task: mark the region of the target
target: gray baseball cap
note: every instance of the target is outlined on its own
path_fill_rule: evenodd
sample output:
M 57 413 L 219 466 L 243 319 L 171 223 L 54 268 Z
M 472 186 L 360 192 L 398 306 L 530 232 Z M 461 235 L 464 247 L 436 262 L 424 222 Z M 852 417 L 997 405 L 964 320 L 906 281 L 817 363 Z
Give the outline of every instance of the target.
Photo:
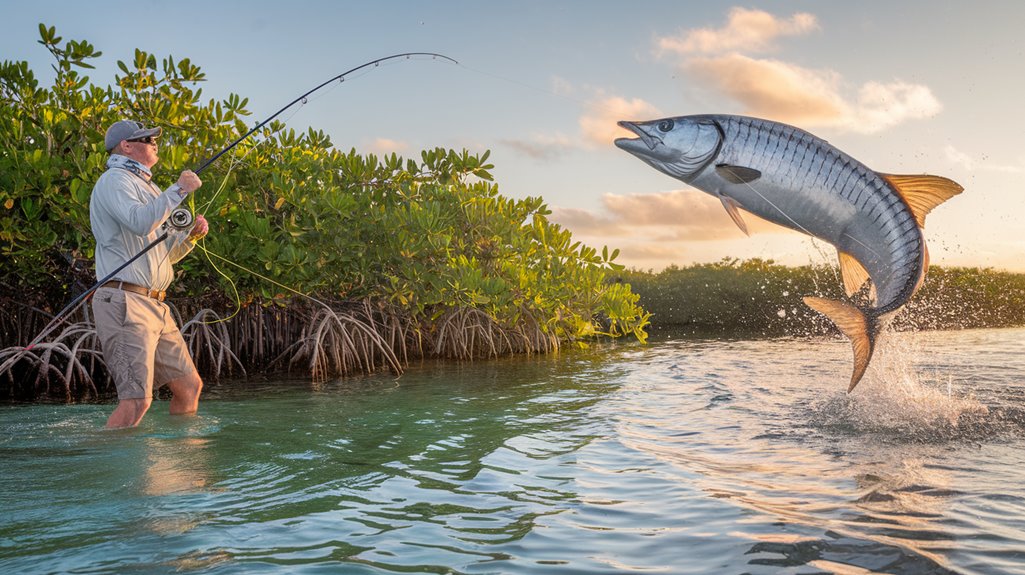
M 105 146 L 108 153 L 122 141 L 146 137 L 147 136 L 160 136 L 162 131 L 161 127 L 151 128 L 146 128 L 142 123 L 129 120 L 121 120 L 111 125 L 106 132 L 105 139 Z

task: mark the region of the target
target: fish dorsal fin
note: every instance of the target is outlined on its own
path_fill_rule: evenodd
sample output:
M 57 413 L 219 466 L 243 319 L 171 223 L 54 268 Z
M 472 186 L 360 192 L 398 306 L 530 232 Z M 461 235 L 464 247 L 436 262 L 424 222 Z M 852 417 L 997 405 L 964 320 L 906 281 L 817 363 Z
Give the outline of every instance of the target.
M 724 195 L 720 195 L 721 202 L 729 215 L 733 221 L 746 235 L 750 236 L 748 229 L 739 211 L 740 205 L 734 200 Z
M 726 164 L 718 164 L 715 168 L 718 175 L 727 181 L 733 184 L 745 184 L 750 183 L 760 178 L 762 174 L 759 170 L 742 166 L 737 166 Z
M 932 209 L 954 196 L 960 194 L 964 188 L 952 180 L 940 176 L 924 175 L 906 175 L 878 174 L 892 186 L 909 206 L 919 227 L 924 227 L 926 217 Z
M 870 280 L 870 276 L 865 268 L 852 256 L 842 251 L 838 251 L 840 269 L 846 295 L 851 297 L 863 286 L 865 282 Z

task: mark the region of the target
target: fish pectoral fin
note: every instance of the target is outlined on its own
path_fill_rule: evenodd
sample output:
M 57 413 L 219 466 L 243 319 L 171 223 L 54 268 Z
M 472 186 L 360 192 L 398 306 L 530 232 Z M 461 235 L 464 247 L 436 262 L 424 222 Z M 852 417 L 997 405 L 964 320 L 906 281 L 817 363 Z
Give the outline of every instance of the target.
M 926 216 L 937 206 L 963 191 L 963 187 L 952 180 L 943 177 L 930 175 L 905 175 L 883 174 L 878 174 L 891 185 L 909 206 L 919 227 L 924 228 Z
M 727 212 L 733 221 L 740 229 L 746 235 L 750 236 L 747 226 L 739 211 L 740 207 L 738 203 L 733 199 L 723 195 L 718 195 L 722 203 Z
M 874 350 L 876 323 L 860 310 L 853 306 L 838 301 L 817 297 L 807 296 L 802 299 L 812 309 L 824 315 L 833 322 L 842 333 L 849 338 L 852 344 L 854 359 L 854 365 L 850 384 L 848 390 L 848 394 L 857 386 L 867 369 Z
M 854 295 L 864 285 L 866 281 L 870 281 L 870 276 L 865 268 L 852 256 L 842 251 L 838 251 L 840 269 L 846 295 L 850 297 Z
M 759 170 L 742 166 L 737 166 L 726 164 L 718 164 L 715 168 L 718 175 L 730 183 L 735 184 L 747 184 L 755 181 L 760 178 L 762 174 Z

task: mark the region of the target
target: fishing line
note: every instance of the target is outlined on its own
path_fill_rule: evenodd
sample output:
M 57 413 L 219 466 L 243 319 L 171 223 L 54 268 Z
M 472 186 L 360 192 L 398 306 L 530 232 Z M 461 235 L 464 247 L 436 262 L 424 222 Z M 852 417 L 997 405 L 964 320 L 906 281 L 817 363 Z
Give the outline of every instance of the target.
M 828 255 L 819 249 L 816 236 L 792 218 L 784 211 L 776 205 L 764 195 L 756 189 L 748 182 L 742 180 L 742 183 L 745 185 L 795 226 L 799 230 L 811 238 L 813 244 L 819 252 L 821 256 L 828 259 Z
M 442 59 L 458 65 L 458 61 L 438 53 L 422 52 L 408 52 L 385 57 L 370 61 L 333 77 L 301 95 L 283 107 L 268 118 L 255 126 L 249 131 L 212 157 L 196 170 L 197 174 L 203 170 L 252 134 L 279 115 L 296 104 L 308 102 L 308 97 L 315 92 L 337 81 L 343 81 L 346 76 L 367 68 L 376 67 L 382 62 L 403 58 L 409 59 L 414 56 L 428 56 L 433 60 Z
M 587 102 L 552 90 L 536 86 L 517 80 L 499 75 L 483 70 L 476 69 L 460 63 L 458 66 L 468 71 L 495 79 L 533 91 L 580 104 L 586 104 Z
M 814 238 L 813 234 L 788 215 L 787 213 L 777 206 L 763 194 L 756 189 L 746 180 L 738 178 L 745 185 L 778 212 L 798 229 L 808 235 Z M 726 169 L 729 170 L 728 166 Z
M 548 96 L 579 105 L 585 112 L 589 110 L 600 110 L 610 112 L 621 112 L 622 108 L 605 103 L 610 99 L 610 95 L 602 90 L 590 88 L 585 84 L 579 91 L 590 92 L 591 96 L 589 99 L 573 96 L 555 89 L 541 87 L 518 80 L 500 75 L 484 70 L 476 69 L 460 62 L 457 66 L 470 72 L 497 80 Z M 567 81 L 566 85 L 576 90 L 574 86 Z M 560 78 L 554 74 L 552 78 Z
M 212 269 L 229 283 L 235 304 L 235 310 L 228 316 L 214 320 L 200 320 L 206 326 L 229 321 L 240 313 L 242 305 L 236 282 L 230 276 L 214 263 L 210 256 L 212 254 L 223 260 L 227 259 L 208 250 L 204 236 L 199 245 Z M 272 131 L 263 138 L 256 140 L 239 158 L 239 148 L 234 151 L 232 160 L 217 190 L 203 208 L 203 212 L 207 211 L 225 188 L 231 173 L 237 166 L 241 165 L 248 155 L 266 142 L 272 140 L 277 131 Z M 283 126 L 307 104 L 305 100 L 285 118 L 281 122 Z M 191 209 L 196 213 L 194 194 L 190 194 Z
M 241 299 L 235 281 L 219 268 L 210 257 L 211 253 L 206 247 L 205 237 L 197 245 L 203 252 L 208 262 L 215 271 L 222 277 L 227 280 L 232 289 L 233 294 L 236 305 L 235 310 L 227 317 L 208 322 L 204 320 L 203 323 L 207 325 L 228 321 L 237 315 L 241 310 Z
M 235 309 L 229 316 L 210 321 L 204 320 L 200 323 L 208 325 L 228 321 L 237 315 L 241 310 L 241 298 L 235 281 L 219 267 L 215 264 L 211 256 L 297 295 L 311 300 L 329 309 L 327 305 L 306 294 L 266 277 L 208 249 L 204 238 L 197 245 L 203 252 L 208 262 L 217 274 L 224 278 L 231 287 L 234 300 L 236 304 Z M 308 96 L 301 99 L 289 115 L 280 121 L 282 125 L 286 124 L 307 105 L 330 94 L 347 79 L 357 79 L 368 74 L 382 64 L 389 65 L 399 64 L 395 60 L 378 62 L 373 67 L 358 71 L 353 74 L 342 75 L 329 88 L 319 95 L 312 97 Z M 224 189 L 232 171 L 244 161 L 246 157 L 258 147 L 268 141 L 272 140 L 277 131 L 269 133 L 266 137 L 256 140 L 240 158 L 237 149 L 234 153 L 233 159 L 218 189 L 202 208 L 205 213 Z M 190 194 L 190 208 L 196 213 L 194 194 Z
M 745 185 L 776 210 L 796 227 L 810 238 L 813 247 L 826 262 L 830 261 L 830 255 L 824 251 L 817 239 L 812 233 L 802 226 L 787 214 L 764 195 L 752 186 L 749 182 L 742 180 Z M 843 234 L 860 244 L 878 257 L 878 254 L 868 246 L 848 234 Z
M 215 192 L 202 208 L 202 213 L 206 213 L 226 187 L 226 184 L 233 170 L 243 162 L 248 155 L 254 151 L 262 144 L 271 138 L 267 137 L 256 141 L 241 157 L 238 157 L 238 151 L 236 151 L 226 173 L 219 186 Z M 190 204 L 190 209 L 192 209 L 193 213 L 197 213 L 195 206 L 194 194 L 190 194 L 189 198 Z M 288 119 L 295 115 L 293 113 Z
M 227 258 L 219 255 L 206 248 L 205 245 L 198 245 L 208 256 L 212 256 L 228 264 L 238 268 L 258 278 L 290 292 L 320 305 L 324 307 L 330 311 L 332 309 L 327 304 L 320 300 L 274 280 Z
M 307 91 L 258 124 L 211 157 L 193 171 L 198 175 L 215 162 L 222 156 L 233 149 L 265 125 L 296 104 L 308 102 L 309 96 L 336 81 L 340 83 L 348 76 L 365 69 L 378 66 L 382 63 L 403 58 L 408 59 L 423 56 L 435 61 L 440 59 L 458 65 L 458 61 L 442 54 L 430 52 L 406 52 L 372 60 L 337 75 Z M 28 351 L 38 344 L 64 321 L 72 311 L 77 310 L 79 306 L 101 286 L 112 279 L 126 267 L 170 237 L 170 232 L 165 230 L 162 234 L 106 276 L 102 278 L 58 312 L 44 328 L 24 349 Z

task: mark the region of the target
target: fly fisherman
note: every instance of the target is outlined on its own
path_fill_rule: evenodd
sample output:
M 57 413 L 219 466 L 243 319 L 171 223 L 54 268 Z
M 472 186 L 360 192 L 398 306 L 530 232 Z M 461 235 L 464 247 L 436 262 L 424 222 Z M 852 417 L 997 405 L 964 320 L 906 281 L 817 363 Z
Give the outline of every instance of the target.
M 116 385 L 119 402 L 106 424 L 108 428 L 135 427 L 151 405 L 154 387 L 168 385 L 173 394 L 170 406 L 170 414 L 190 414 L 197 411 L 202 382 L 179 330 L 164 300 L 165 292 L 173 278 L 172 264 L 183 258 L 209 230 L 203 215 L 197 215 L 195 224 L 184 241 L 175 241 L 172 236 L 130 264 L 96 290 L 92 303 L 97 332 L 108 369 Z M 105 134 L 105 146 L 110 155 L 107 164 L 108 170 L 97 180 L 90 199 L 90 216 L 92 231 L 96 241 L 95 256 L 97 278 L 104 278 L 159 237 L 161 226 L 187 195 L 200 187 L 202 182 L 193 171 L 183 171 L 176 184 L 162 192 L 151 180 L 151 169 L 158 161 L 158 139 L 162 128 L 147 128 L 139 122 L 124 120 L 112 124 Z

